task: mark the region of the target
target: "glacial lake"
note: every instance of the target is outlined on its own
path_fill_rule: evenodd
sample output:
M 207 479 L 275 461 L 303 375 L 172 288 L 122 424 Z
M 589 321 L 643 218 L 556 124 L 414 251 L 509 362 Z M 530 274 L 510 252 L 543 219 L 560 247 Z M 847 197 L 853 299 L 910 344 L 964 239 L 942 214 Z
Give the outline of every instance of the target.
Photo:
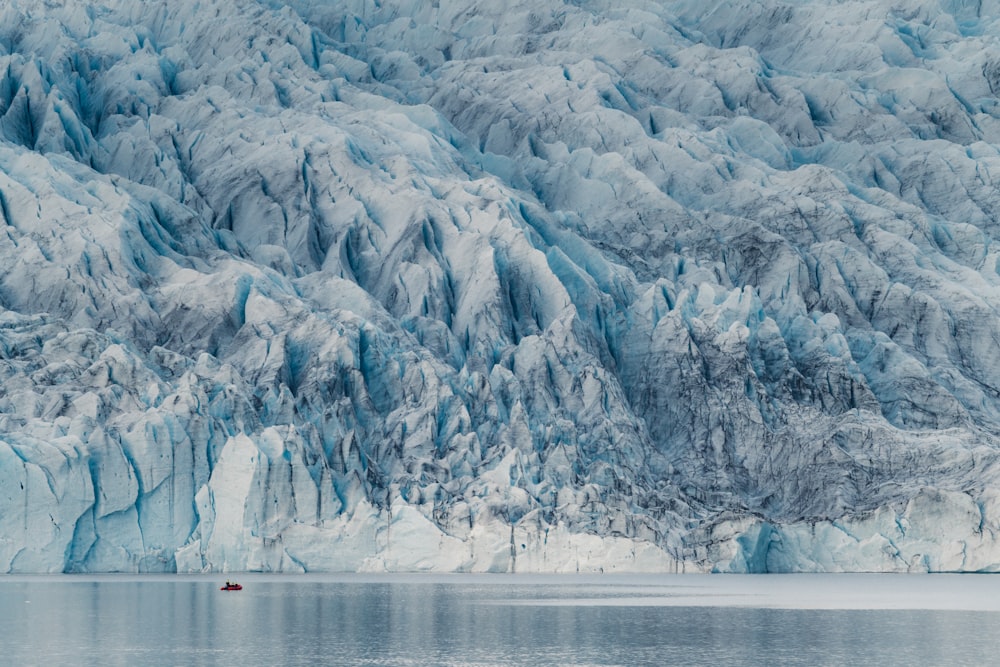
M 240 575 L 243 592 L 220 592 L 225 575 L 67 576 L 0 576 L 0 664 L 130 666 L 234 665 L 240 667 L 312 665 L 593 665 L 984 665 L 1000 663 L 1000 576 L 984 575 L 339 575 Z

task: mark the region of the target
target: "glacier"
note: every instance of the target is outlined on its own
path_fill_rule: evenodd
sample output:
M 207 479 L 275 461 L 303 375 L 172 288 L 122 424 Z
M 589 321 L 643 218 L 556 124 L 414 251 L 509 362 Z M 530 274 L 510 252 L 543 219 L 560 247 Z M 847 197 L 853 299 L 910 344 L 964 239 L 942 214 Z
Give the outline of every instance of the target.
M 236 0 L 6 1 L 0 8 L 0 513 L 0 572 L 381 571 L 561 572 L 1000 571 L 1000 242 L 1000 2 L 963 0 L 535 1 L 492 6 L 470 0 Z

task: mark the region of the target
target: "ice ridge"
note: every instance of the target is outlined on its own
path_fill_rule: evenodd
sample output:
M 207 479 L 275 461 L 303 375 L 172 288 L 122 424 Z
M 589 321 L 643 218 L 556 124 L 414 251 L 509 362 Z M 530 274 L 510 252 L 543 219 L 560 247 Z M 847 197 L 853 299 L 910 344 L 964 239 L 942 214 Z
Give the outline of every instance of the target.
M 176 0 L 41 3 L 11 0 L 0 7 L 0 375 L 0 571 L 405 570 L 472 571 L 918 571 L 999 570 L 1000 280 L 996 173 L 1000 173 L 1000 4 L 994 1 L 708 2 L 515 2 L 493 8 L 470 0 L 310 2 Z

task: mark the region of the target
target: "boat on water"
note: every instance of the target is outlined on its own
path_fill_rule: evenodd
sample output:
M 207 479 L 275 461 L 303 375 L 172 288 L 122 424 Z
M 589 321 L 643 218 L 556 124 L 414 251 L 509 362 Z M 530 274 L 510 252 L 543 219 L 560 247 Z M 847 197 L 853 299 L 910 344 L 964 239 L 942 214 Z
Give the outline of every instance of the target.
M 227 580 L 224 586 L 220 587 L 220 590 L 225 591 L 239 591 L 243 588 L 241 584 Z

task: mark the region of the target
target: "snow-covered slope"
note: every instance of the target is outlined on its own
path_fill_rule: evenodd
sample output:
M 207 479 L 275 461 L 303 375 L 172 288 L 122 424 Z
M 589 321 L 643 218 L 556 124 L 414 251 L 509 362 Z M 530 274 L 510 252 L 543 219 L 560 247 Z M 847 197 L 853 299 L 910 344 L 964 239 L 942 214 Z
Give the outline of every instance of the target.
M 944 0 L 592 2 L 354 1 L 111 0 L 107 2 L 8 0 L 0 12 L 0 571 L 315 570 L 999 570 L 1000 561 L 1000 222 L 1000 3 Z

